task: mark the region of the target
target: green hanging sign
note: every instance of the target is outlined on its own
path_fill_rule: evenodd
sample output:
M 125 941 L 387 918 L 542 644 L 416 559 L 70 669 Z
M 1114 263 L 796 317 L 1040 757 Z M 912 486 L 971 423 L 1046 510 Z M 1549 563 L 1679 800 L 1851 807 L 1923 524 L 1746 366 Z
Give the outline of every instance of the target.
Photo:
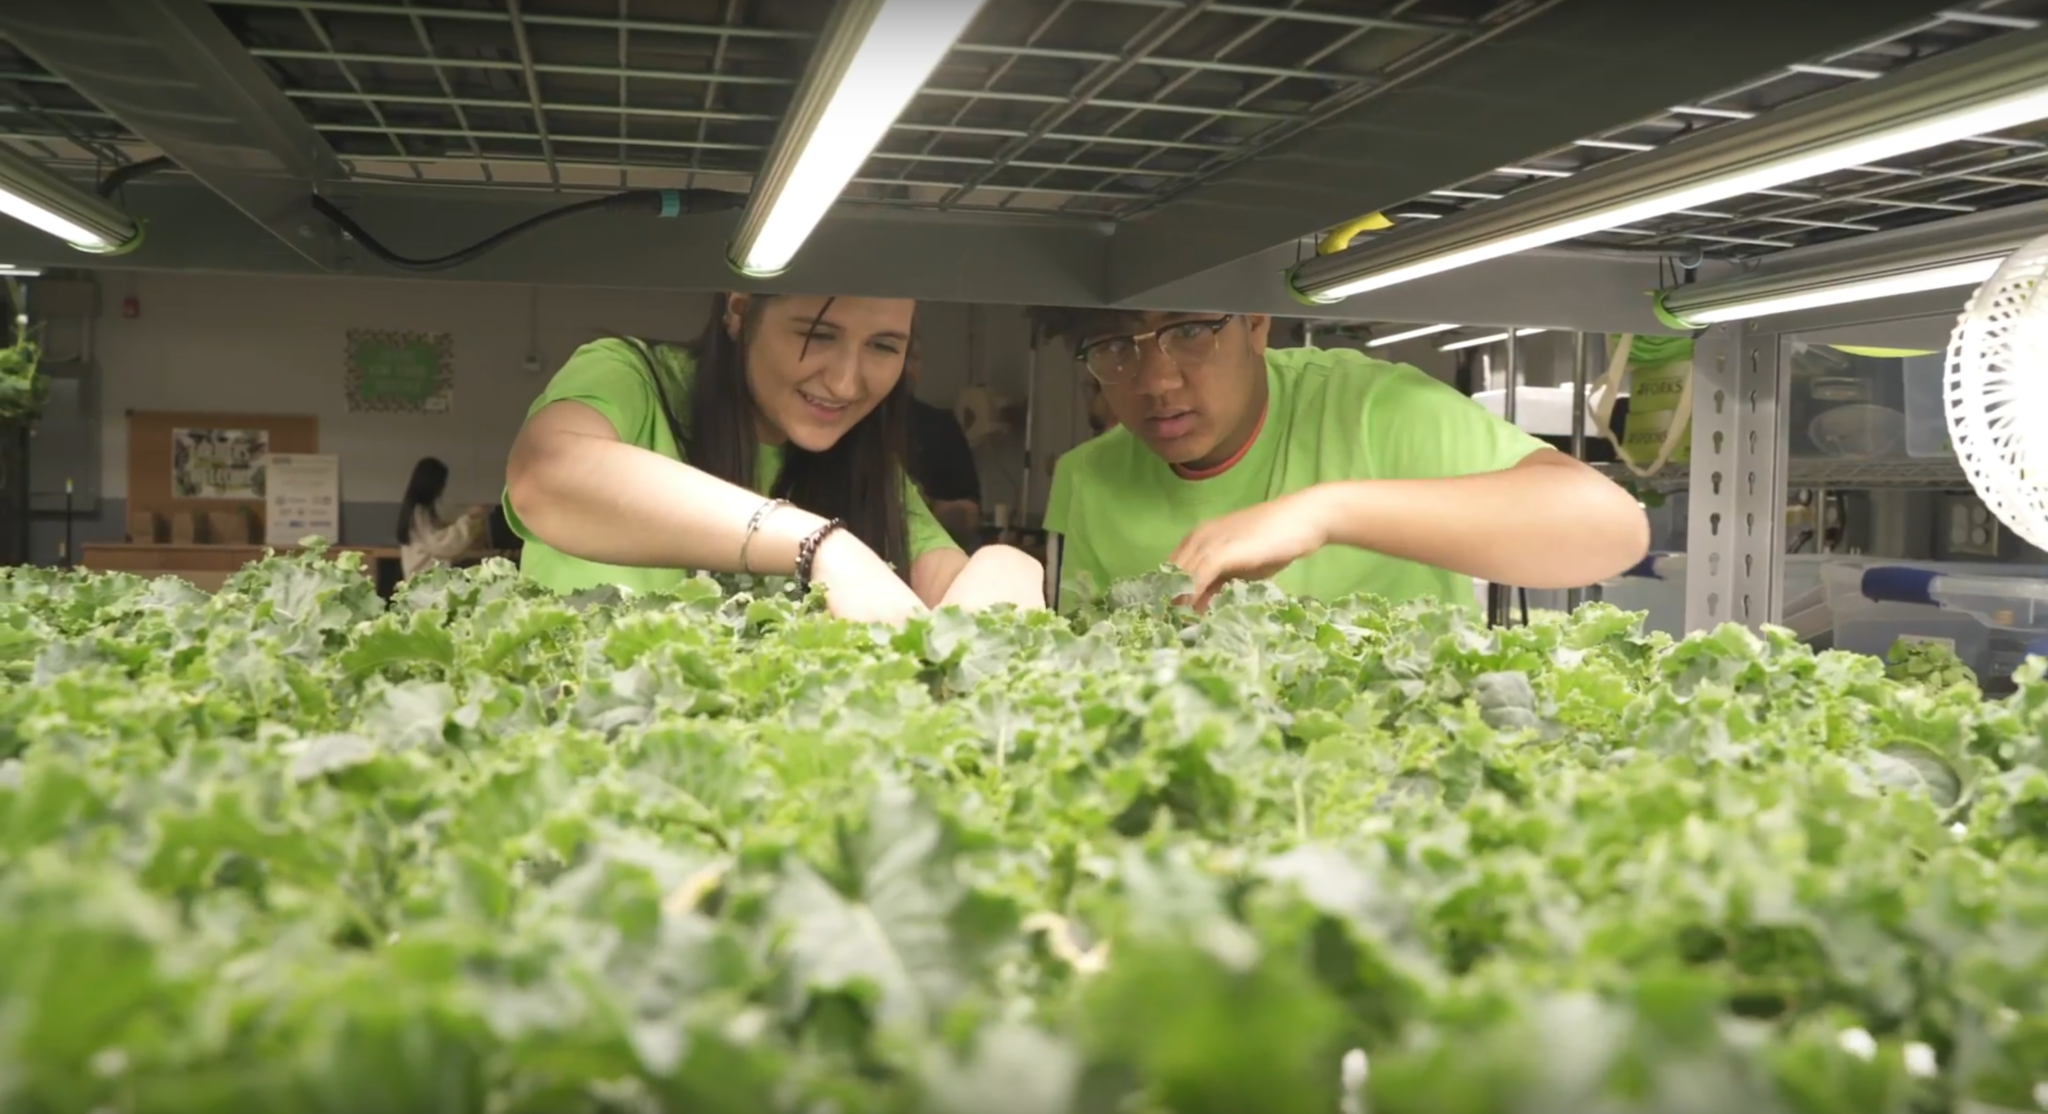
M 346 386 L 348 409 L 352 412 L 446 413 L 452 405 L 454 360 L 451 334 L 398 331 L 348 330 Z

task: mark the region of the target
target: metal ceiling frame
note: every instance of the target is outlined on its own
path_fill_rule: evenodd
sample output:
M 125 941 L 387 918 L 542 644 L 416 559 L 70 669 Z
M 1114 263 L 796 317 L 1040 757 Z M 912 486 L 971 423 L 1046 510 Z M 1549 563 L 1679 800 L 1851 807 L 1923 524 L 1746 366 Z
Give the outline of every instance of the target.
M 1737 83 L 1756 73 L 1799 62 L 1852 37 L 1882 33 L 1928 13 L 1933 6 L 1919 0 L 1873 0 L 1846 6 L 1837 0 L 1735 0 L 1661 8 L 1649 27 L 1640 6 L 1612 0 L 1541 5 L 1347 107 L 1321 127 L 1306 131 L 1119 228 L 1108 298 L 1114 302 L 1224 263 L 1276 240 L 1332 227 L 1365 213 L 1392 209 L 1443 184 L 1442 175 L 1476 174 L 1517 162 L 1532 148 L 1557 145 Z M 1732 36 L 1730 28 L 1769 27 L 1770 33 Z M 1574 98 L 1596 81 L 1601 97 Z
M 877 161 L 903 163 L 903 170 L 857 178 L 855 184 L 884 190 L 899 187 L 937 191 L 936 198 L 911 204 L 941 208 L 1017 208 L 1018 198 L 1035 197 L 1094 216 L 1121 216 L 1155 200 L 1151 191 L 1112 188 L 1112 180 L 1134 176 L 1172 181 L 1200 173 L 1259 148 L 1269 138 L 1320 118 L 1309 114 L 1253 109 L 1247 104 L 1289 80 L 1353 87 L 1377 84 L 1376 74 L 1310 68 L 1369 32 L 1395 32 L 1450 43 L 1480 33 L 1477 24 L 1297 10 L 1302 0 L 1285 0 L 1286 7 L 1190 0 L 1061 0 L 1022 44 L 964 41 L 952 53 L 961 56 L 1003 59 L 977 87 L 928 86 L 919 96 L 951 104 L 948 122 L 900 119 L 893 130 L 925 137 L 916 150 L 878 152 Z M 523 46 L 517 58 L 442 57 L 418 21 L 436 20 L 509 27 L 522 39 L 527 28 L 616 29 L 643 34 L 717 39 L 719 56 L 733 37 L 802 44 L 814 36 L 800 31 L 636 19 L 610 20 L 529 13 L 512 22 L 511 12 L 410 5 L 403 9 L 355 0 L 208 0 L 219 8 L 301 12 L 313 23 L 317 14 L 405 14 L 415 19 L 423 54 L 337 49 L 323 39 L 320 50 L 254 45 L 249 54 L 272 64 L 334 64 L 346 74 L 359 65 L 492 70 L 523 74 L 530 93 L 539 77 L 578 77 L 705 86 L 707 108 L 654 110 L 540 99 L 536 111 L 697 120 L 700 134 L 692 140 L 552 132 L 542 122 L 535 133 L 411 128 L 375 124 L 327 126 L 332 134 L 381 134 L 393 138 L 401 157 L 407 139 L 525 140 L 540 138 L 545 146 L 636 146 L 691 151 L 693 170 L 703 152 L 754 155 L 767 146 L 706 140 L 703 125 L 718 123 L 775 124 L 776 115 L 713 110 L 708 105 L 723 84 L 795 86 L 795 76 L 686 72 L 631 66 L 622 55 L 616 66 L 539 61 Z M 1058 49 L 1036 45 L 1058 16 L 1091 5 L 1156 11 L 1144 34 L 1120 51 Z M 1225 56 L 1267 29 L 1283 23 L 1330 29 L 1334 36 L 1305 66 L 1274 66 L 1231 61 Z M 1255 20 L 1208 59 L 1160 53 L 1172 31 L 1203 15 Z M 996 88 L 1013 63 L 1027 58 L 1090 67 L 1073 90 L 1061 96 Z M 1258 77 L 1258 86 L 1230 106 L 1180 104 L 1162 99 L 1201 74 Z M 1036 121 L 1024 128 L 975 127 L 961 122 L 981 101 L 1043 106 Z M 1102 95 L 1099 90 L 1141 65 L 1179 74 L 1148 101 Z M 1126 124 L 1148 112 L 1193 120 L 1177 140 L 1118 134 Z M 988 157 L 945 155 L 933 150 L 938 139 L 951 135 L 1002 140 L 1002 149 Z M 1268 130 L 1245 142 L 1202 142 L 1191 137 L 1225 119 L 1255 123 Z M 1121 118 L 1100 131 L 1061 131 L 1057 125 L 1083 106 L 1118 111 Z M 1097 145 L 1145 151 L 1132 166 L 1081 162 L 1084 151 Z M 290 94 L 307 102 L 346 100 L 394 102 L 397 98 L 310 87 Z M 963 180 L 919 178 L 913 172 L 923 163 L 972 167 Z M 1030 147 L 1043 142 L 1077 145 L 1082 149 L 1063 159 L 1023 157 Z M 1168 151 L 1202 157 L 1201 167 L 1178 170 L 1151 164 Z M 1059 174 L 1102 177 L 1096 186 L 1058 185 L 1047 179 Z M 463 108 L 508 108 L 517 102 L 463 100 Z M 1028 171 L 1029 182 L 992 180 L 1006 171 Z M 965 199 L 982 186 L 993 199 L 978 203 Z M 1393 0 L 1394 12 L 1413 7 L 1419 0 Z M 452 91 L 446 99 L 416 98 L 415 103 L 450 103 Z
M 1968 149 L 1931 152 L 1922 159 L 1898 159 L 1829 176 L 1827 182 L 1767 191 L 1706 209 L 1690 210 L 1603 233 L 1589 242 L 1646 249 L 1692 250 L 1740 259 L 1809 245 L 1849 233 L 1874 233 L 1906 223 L 1980 211 L 2033 198 L 2048 199 L 2048 172 L 2026 170 L 2048 159 L 2048 139 L 2007 134 L 1967 140 Z M 1791 64 L 1700 100 L 1596 132 L 1408 200 L 1399 216 L 1417 220 L 1447 219 L 1476 206 L 1489 207 L 1550 181 L 1578 176 L 1618 157 L 1657 150 L 1673 138 L 1753 119 L 1806 97 L 1886 78 L 1901 67 L 1927 60 L 1931 37 L 1973 33 L 1982 39 L 2035 30 L 2048 21 L 2048 10 L 2026 15 L 1999 12 L 2017 6 L 2007 0 L 1979 0 L 1977 4 L 1952 6 L 1819 56 L 1818 60 Z
M 1727 0 L 1709 12 L 1665 12 L 1649 23 L 1625 0 L 1504 0 L 1460 23 L 1416 14 L 1427 0 L 1387 0 L 1370 16 L 1306 6 L 1315 0 L 1043 0 L 1044 16 L 992 43 L 981 30 L 954 54 L 995 63 L 976 81 L 933 82 L 820 233 L 779 287 L 865 289 L 955 300 L 1220 308 L 1300 314 L 1279 277 L 1318 229 L 1429 192 L 1459 168 L 1509 166 L 1545 137 L 1595 135 L 1635 109 L 1654 115 L 1777 67 L 1798 69 L 1851 34 L 1887 34 L 1936 8 L 1926 0 L 1868 0 L 1849 10 L 1831 0 Z M 149 11 L 244 10 L 301 14 L 298 46 L 241 43 L 217 25 L 242 58 L 218 68 L 237 83 L 254 72 L 264 85 L 240 111 L 264 159 L 315 140 L 314 164 L 283 175 L 209 166 L 197 178 L 254 216 L 264 200 L 293 203 L 260 223 L 314 265 L 373 275 L 387 270 L 347 244 L 309 255 L 294 237 L 325 222 L 300 219 L 306 192 L 320 188 L 402 252 L 457 245 L 560 202 L 561 193 L 666 186 L 746 187 L 738 172 L 761 148 L 719 136 L 726 124 L 769 125 L 778 117 L 729 104 L 720 86 L 794 85 L 794 77 L 720 70 L 727 47 L 748 42 L 805 43 L 809 33 L 736 24 L 600 19 L 513 7 L 456 10 L 433 0 L 142 0 Z M 1470 283 L 1426 284 L 1357 299 L 1339 318 L 1430 323 L 1454 315 L 1474 325 L 1663 331 L 1649 312 L 1658 254 L 1564 249 L 1504 262 Z M 718 217 L 689 217 L 658 231 L 586 215 L 435 278 L 706 289 L 742 285 L 718 266 L 726 227 Z M 150 241 L 130 261 L 138 267 L 305 272 L 174 178 L 128 187 L 134 210 L 153 219 Z M 59 98 L 35 111 L 40 148 L 74 170 L 101 169 L 105 148 L 139 159 L 164 137 Z M 1145 68 L 1170 74 L 1151 96 L 1133 98 L 1102 78 L 1060 96 L 1017 91 L 1002 75 L 1021 65 L 1069 65 L 1091 75 Z M 1089 7 L 1150 13 L 1119 50 L 1077 50 L 1043 34 L 1055 19 Z M 402 16 L 418 53 L 363 51 L 316 14 Z M 1322 46 L 1292 66 L 1248 60 L 1242 49 L 1263 28 L 1323 28 Z M 628 50 L 628 32 L 701 47 L 711 73 L 648 67 Z M 594 65 L 539 40 L 545 31 L 618 31 L 616 64 Z M 494 27 L 511 45 L 452 57 L 427 27 L 436 21 Z M 1160 31 L 1198 16 L 1231 16 L 1239 32 L 1191 48 Z M 626 83 L 704 86 L 693 108 L 627 96 Z M 50 265 L 81 262 L 4 229 L 0 253 Z M 68 74 L 0 73 L 0 85 L 85 87 Z M 985 102 L 1027 111 L 1019 127 L 986 126 L 971 110 Z M 1383 41 L 1396 61 L 1366 73 L 1347 50 Z M 326 79 L 282 84 L 263 68 L 329 66 Z M 1773 31 L 1730 45 L 1724 27 L 1752 19 Z M 613 81 L 617 99 L 594 104 L 599 86 L 555 83 L 555 77 Z M 1658 55 L 1657 43 L 1688 44 L 1713 36 L 1717 49 Z M 1233 101 L 1215 102 L 1219 76 L 1243 81 Z M 560 127 L 564 119 L 615 119 L 616 129 Z M 463 71 L 501 75 L 500 87 L 481 92 Z M 446 113 L 448 127 L 421 123 L 412 108 Z M 950 139 L 983 141 L 985 154 L 958 154 Z M 1632 43 L 1648 54 L 1600 70 Z M 1217 124 L 1255 130 L 1250 140 L 1225 139 Z M 400 92 L 380 66 L 412 70 Z M 1266 95 L 1284 87 L 1298 106 L 1284 110 Z M 280 114 L 297 134 L 284 139 L 267 120 Z M 1304 99 L 1302 82 L 1319 83 L 1326 95 Z M 82 10 L 126 0 L 78 0 Z
M 0 5 L 0 33 L 155 147 L 316 266 L 331 267 L 339 239 L 331 225 L 311 214 L 309 194 L 347 176 L 332 150 L 217 19 L 204 0 L 64 0 L 59 4 Z
M 1401 271 L 1539 233 L 1649 199 L 1665 197 L 1718 175 L 1732 175 L 1785 162 L 1827 144 L 1895 133 L 1896 129 L 1940 118 L 1955 110 L 2035 93 L 2048 77 L 2048 28 L 2012 34 L 1944 54 L 1861 89 L 1840 88 L 1774 113 L 1709 131 L 1634 158 L 1609 161 L 1580 174 L 1555 180 L 1454 216 L 1375 239 L 1370 245 L 1322 256 L 1304 264 L 1292 281 L 1306 294 L 1319 297 L 1374 278 L 1386 282 Z

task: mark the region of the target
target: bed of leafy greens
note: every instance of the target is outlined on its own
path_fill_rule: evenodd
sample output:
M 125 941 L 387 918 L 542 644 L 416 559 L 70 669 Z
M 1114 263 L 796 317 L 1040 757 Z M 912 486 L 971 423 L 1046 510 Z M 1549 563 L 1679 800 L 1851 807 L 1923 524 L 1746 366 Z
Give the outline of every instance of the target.
M 1675 644 L 1608 606 L 1494 633 L 1460 610 L 1286 601 L 1261 586 L 1235 586 L 1206 617 L 1171 608 L 1163 578 L 1120 585 L 1113 616 L 938 614 L 897 633 L 846 625 L 767 586 L 691 582 L 671 597 L 547 597 L 503 564 L 416 579 L 386 608 L 353 560 L 302 556 L 254 564 L 211 597 L 176 582 L 12 569 L 0 579 L 0 1104 L 8 1112 L 684 1112 L 700 1114 L 1613 1114 L 2035 1110 L 2048 1100 L 2048 684 L 2038 663 L 1998 702 L 1936 667 L 1889 679 L 1883 663 L 1730 628 Z

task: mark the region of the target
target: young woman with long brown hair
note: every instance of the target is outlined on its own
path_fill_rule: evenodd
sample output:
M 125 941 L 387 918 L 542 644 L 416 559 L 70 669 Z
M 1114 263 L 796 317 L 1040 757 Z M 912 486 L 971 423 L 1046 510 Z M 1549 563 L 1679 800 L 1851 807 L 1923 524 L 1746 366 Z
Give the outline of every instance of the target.
M 521 562 L 528 574 L 562 592 L 609 584 L 650 591 L 671 587 L 695 570 L 793 576 L 825 587 L 830 610 L 844 618 L 893 622 L 944 604 L 1043 606 L 1043 571 L 1035 560 L 1013 547 L 986 547 L 969 560 L 934 519 L 903 475 L 909 390 L 902 371 L 915 326 L 916 303 L 898 299 L 733 294 L 719 298 L 702 337 L 687 346 L 614 337 L 579 348 L 533 404 L 509 460 L 505 505 L 510 524 L 527 542 Z

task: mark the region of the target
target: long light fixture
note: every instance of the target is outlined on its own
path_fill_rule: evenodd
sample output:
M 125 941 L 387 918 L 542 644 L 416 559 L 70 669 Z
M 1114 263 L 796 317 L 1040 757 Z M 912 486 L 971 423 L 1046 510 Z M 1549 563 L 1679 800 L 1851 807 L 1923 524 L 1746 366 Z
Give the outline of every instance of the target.
M 0 213 L 47 232 L 78 250 L 95 254 L 115 254 L 131 249 L 140 239 L 140 225 L 109 203 L 87 193 L 10 148 L 0 144 Z
M 835 7 L 758 177 L 727 258 L 735 269 L 748 277 L 771 277 L 782 273 L 915 95 L 977 15 L 985 0 L 842 0 Z
M 1439 347 L 1439 352 L 1450 352 L 1502 342 L 1509 339 L 1509 332 L 1503 331 L 1498 333 L 1472 338 L 1462 339 Z M 1524 337 L 1546 332 L 1546 328 L 1524 328 L 1515 330 L 1513 336 Z
M 1367 247 L 1303 261 L 1288 278 L 1299 298 L 1325 303 L 1618 227 L 2048 118 L 2048 29 L 2014 33 L 1947 53 L 1898 73 L 1812 98 L 1795 106 L 1715 128 L 1646 154 L 1621 158 L 1566 179 L 1522 191 L 1411 233 L 1384 236 Z
M 1399 333 L 1373 339 L 1367 342 L 1367 347 L 1374 348 L 1391 345 L 1461 328 L 1459 324 L 1437 324 L 1417 328 Z
M 1801 262 L 1797 251 L 1765 260 L 1766 272 L 1725 282 L 1676 287 L 1659 293 L 1655 301 L 1659 317 L 1670 327 L 1688 330 L 1716 324 L 1907 294 L 1977 286 L 1990 277 L 2012 251 L 2048 230 L 2048 207 L 2030 206 L 1928 224 L 1878 236 L 1894 246 L 1869 245 L 1857 252 L 1858 240 L 1813 250 L 1822 262 Z

